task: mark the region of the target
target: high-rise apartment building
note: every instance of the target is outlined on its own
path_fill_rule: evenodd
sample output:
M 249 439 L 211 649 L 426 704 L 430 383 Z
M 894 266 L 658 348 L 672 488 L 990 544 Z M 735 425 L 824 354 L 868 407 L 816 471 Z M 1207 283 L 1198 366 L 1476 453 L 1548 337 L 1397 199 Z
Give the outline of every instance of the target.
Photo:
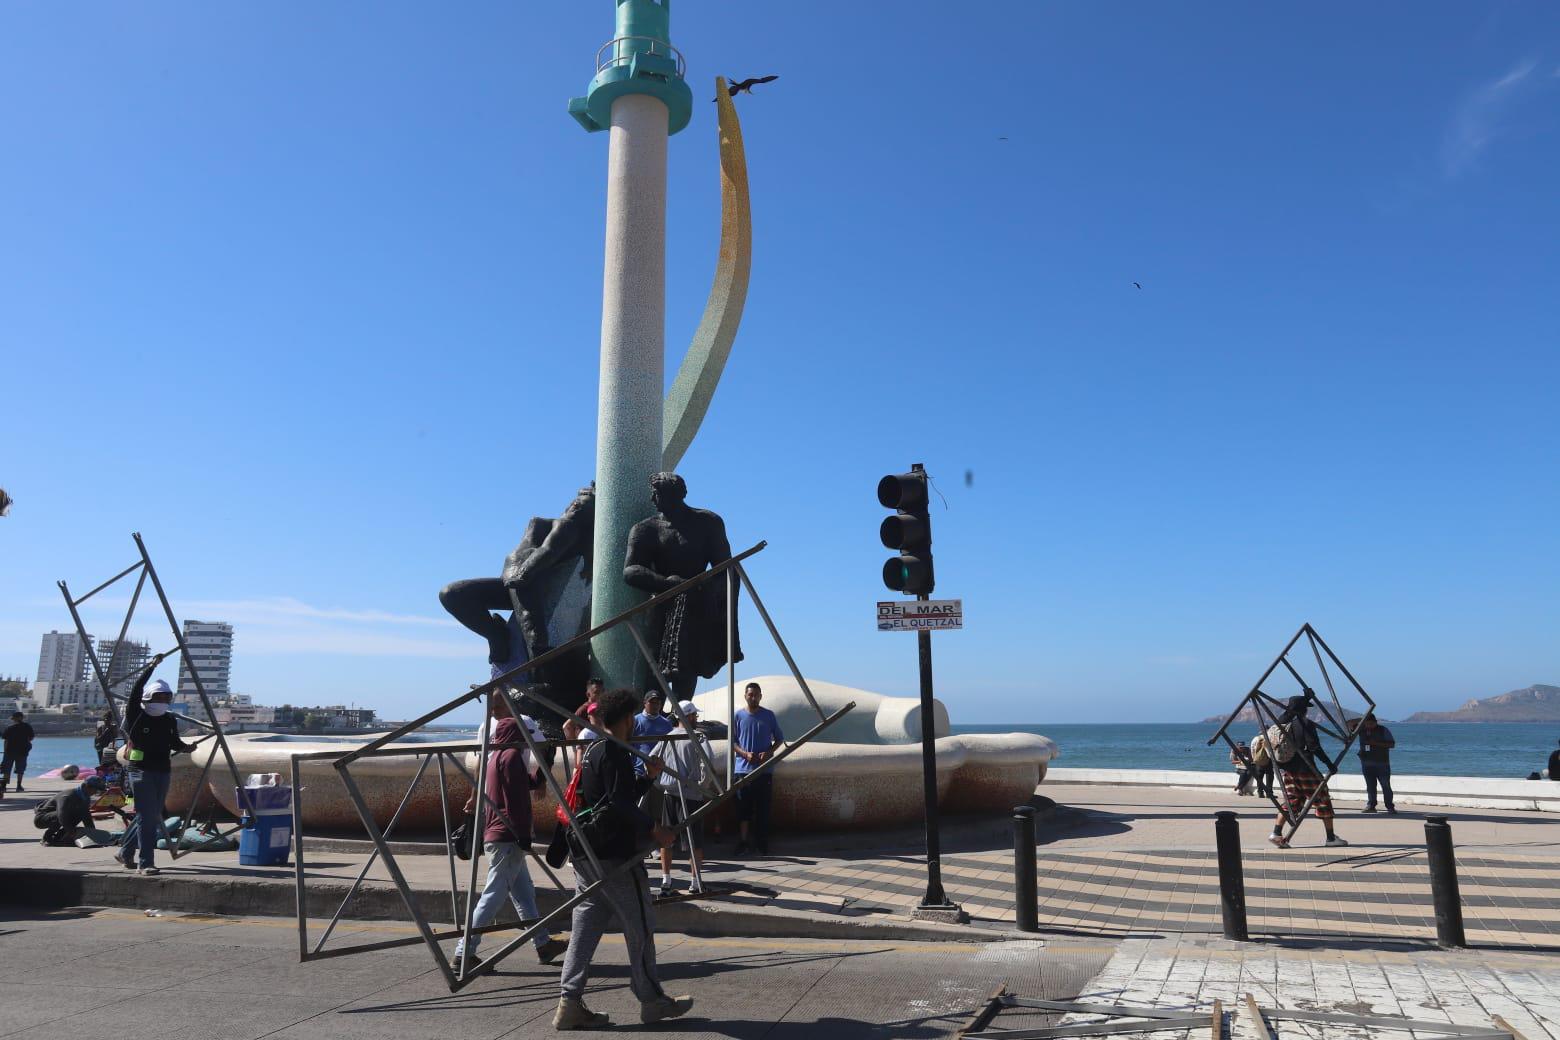
M 232 650 L 233 627 L 228 623 L 185 620 L 183 624 L 184 641 L 206 694 L 210 699 L 228 698 L 230 691 L 230 670 Z M 196 687 L 189 671 L 189 661 L 181 660 L 179 677 L 178 694 L 180 698 L 198 698 Z
M 108 639 L 97 641 L 97 658 L 107 677 L 111 688 L 116 696 L 127 696 L 132 681 L 149 662 L 152 652 L 148 644 L 132 640 L 119 641 Z
M 37 682 L 64 683 L 78 682 L 88 677 L 88 667 L 87 654 L 92 644 L 90 635 L 84 640 L 76 633 L 63 633 L 52 631 L 43 635 L 37 677 Z

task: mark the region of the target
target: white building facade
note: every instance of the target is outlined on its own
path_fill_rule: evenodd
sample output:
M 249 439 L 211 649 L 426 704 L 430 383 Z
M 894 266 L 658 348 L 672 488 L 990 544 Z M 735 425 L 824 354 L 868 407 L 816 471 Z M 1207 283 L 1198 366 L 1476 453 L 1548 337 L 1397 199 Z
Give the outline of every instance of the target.
M 184 641 L 201 683 L 208 697 L 214 702 L 219 699 L 226 700 L 230 695 L 230 676 L 233 635 L 233 627 L 228 623 L 186 620 L 183 624 Z M 178 689 L 178 698 L 199 700 L 194 678 L 190 675 L 190 660 L 181 660 Z
M 90 636 L 84 640 L 75 632 L 65 633 L 52 631 L 42 636 L 37 682 L 74 682 L 87 678 L 88 666 L 87 655 L 92 645 Z

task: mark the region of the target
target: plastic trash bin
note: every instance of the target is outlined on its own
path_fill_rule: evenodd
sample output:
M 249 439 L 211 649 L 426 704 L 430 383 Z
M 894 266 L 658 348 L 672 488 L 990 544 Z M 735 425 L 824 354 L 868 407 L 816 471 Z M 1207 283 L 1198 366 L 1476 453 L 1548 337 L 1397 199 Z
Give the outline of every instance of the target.
M 249 810 L 239 834 L 239 862 L 244 866 L 284 866 L 288 863 L 292 839 L 292 788 L 288 785 L 265 785 L 250 785 L 234 791 L 242 807 L 248 798 Z

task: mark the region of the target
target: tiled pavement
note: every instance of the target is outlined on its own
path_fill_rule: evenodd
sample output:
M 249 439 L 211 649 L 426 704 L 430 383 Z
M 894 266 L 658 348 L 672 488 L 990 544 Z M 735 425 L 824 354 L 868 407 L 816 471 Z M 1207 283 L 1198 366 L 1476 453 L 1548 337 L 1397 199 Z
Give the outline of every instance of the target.
M 1417 940 L 1435 937 L 1426 857 L 1421 849 L 1351 849 L 1247 852 L 1244 861 L 1249 926 L 1255 934 Z M 1039 918 L 1042 932 L 1121 936 L 1220 932 L 1216 860 L 1213 851 L 1132 849 L 1112 852 L 1042 852 L 1038 868 Z M 1560 948 L 1560 866 L 1544 859 L 1482 853 L 1459 856 L 1459 878 L 1469 941 L 1486 945 Z M 918 903 L 925 890 L 925 863 L 910 856 L 853 861 L 776 861 L 752 865 L 735 876 L 742 884 L 780 893 L 799 904 L 807 897 L 842 901 L 844 913 L 902 912 Z M 942 879 L 949 896 L 975 917 L 1011 922 L 1013 914 L 1012 852 L 1005 851 L 945 856 Z
M 1497 1015 L 1528 1040 L 1560 1040 L 1560 959 L 1541 954 L 1496 952 L 1388 951 L 1341 944 L 1331 949 L 1300 949 L 1184 938 L 1122 941 L 1114 957 L 1086 988 L 1083 998 L 1095 1003 L 1203 1011 L 1222 1000 L 1224 1035 L 1232 1040 L 1262 1037 L 1244 1012 L 1244 995 L 1250 993 L 1260 1007 L 1361 1016 L 1398 1018 L 1490 1028 Z M 1270 1022 L 1282 1040 L 1340 1040 L 1369 1037 L 1378 1040 L 1410 1036 L 1407 1031 L 1338 1023 L 1323 1025 L 1276 1020 Z M 1190 1031 L 1135 1034 L 1155 1038 L 1210 1036 L 1208 1027 Z M 1010 1028 L 1051 1023 L 1027 1022 L 1005 1013 L 995 1025 Z M 1100 1020 L 1091 1016 L 1068 1015 L 1068 1024 Z M 1429 1037 L 1440 1035 L 1422 1030 L 1414 1036 Z

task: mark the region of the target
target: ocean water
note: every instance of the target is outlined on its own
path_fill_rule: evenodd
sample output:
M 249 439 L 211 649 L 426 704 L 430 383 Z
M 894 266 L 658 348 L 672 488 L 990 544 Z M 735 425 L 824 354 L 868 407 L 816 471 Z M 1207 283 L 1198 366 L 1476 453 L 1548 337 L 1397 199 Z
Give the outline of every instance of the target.
M 1388 725 L 1398 744 L 1391 752 L 1392 770 L 1400 774 L 1518 778 L 1546 768 L 1548 756 L 1560 738 L 1560 726 L 1499 723 L 1420 724 L 1396 723 Z M 1043 734 L 1056 741 L 1060 749 L 1059 767 L 1229 771 L 1228 748 L 1221 739 L 1213 748 L 1205 743 L 1218 730 L 1218 724 L 1010 724 L 1006 725 L 952 726 L 955 733 L 1028 732 Z M 1231 735 L 1248 742 L 1259 730 L 1254 722 L 1234 725 Z M 1358 759 L 1352 752 L 1342 771 L 1358 773 Z
M 1057 766 L 1076 767 L 1228 771 L 1228 750 L 1221 740 L 1214 748 L 1205 744 L 1218 728 L 1216 724 L 1035 724 L 954 725 L 954 733 L 1026 732 L 1044 734 L 1057 742 L 1062 753 Z M 1405 774 L 1521 778 L 1546 767 L 1548 755 L 1560 737 L 1560 726 L 1495 723 L 1453 724 L 1390 724 L 1398 744 L 1392 753 L 1393 771 Z M 28 772 L 33 776 L 68 763 L 86 764 L 95 761 L 90 738 L 52 738 L 38 738 L 30 758 Z M 1238 724 L 1233 733 L 1248 742 L 1257 730 L 1256 724 Z M 448 732 L 428 735 L 428 739 L 458 739 Z M 1352 756 L 1344 771 L 1358 772 L 1358 761 Z

